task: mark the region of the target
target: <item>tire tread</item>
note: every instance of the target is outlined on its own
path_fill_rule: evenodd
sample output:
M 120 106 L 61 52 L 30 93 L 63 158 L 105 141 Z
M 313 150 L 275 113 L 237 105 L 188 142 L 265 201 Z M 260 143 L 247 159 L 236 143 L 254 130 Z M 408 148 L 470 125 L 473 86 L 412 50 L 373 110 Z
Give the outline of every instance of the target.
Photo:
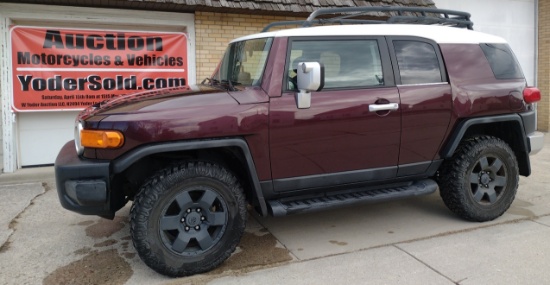
M 140 189 L 130 210 L 130 230 L 133 244 L 140 257 L 149 267 L 162 274 L 173 277 L 179 277 L 191 275 L 208 271 L 218 266 L 228 258 L 235 251 L 236 247 L 239 242 L 245 227 L 247 215 L 246 203 L 242 188 L 237 179 L 232 173 L 217 164 L 200 161 L 195 162 L 188 162 L 170 166 L 158 172 L 146 181 Z M 167 187 L 163 187 L 183 177 L 197 177 L 202 176 L 213 178 L 225 184 L 235 199 L 237 207 L 237 211 L 236 215 L 239 220 L 235 228 L 227 229 L 225 234 L 232 230 L 232 239 L 228 241 L 228 247 L 215 259 L 202 262 L 197 262 L 191 266 L 185 266 L 178 268 L 168 265 L 152 250 L 147 232 L 149 219 L 156 202 L 167 192 Z
M 503 214 L 510 206 L 513 201 L 517 191 L 519 176 L 519 172 L 516 158 L 513 152 L 506 142 L 498 138 L 490 136 L 476 136 L 462 141 L 459 145 L 452 158 L 444 161 L 443 165 L 441 166 L 438 181 L 440 188 L 440 194 L 446 206 L 453 212 L 462 218 L 471 221 L 481 222 L 493 220 Z M 496 209 L 489 211 L 482 211 L 475 207 L 468 199 L 466 191 L 464 189 L 464 181 L 467 170 L 470 165 L 472 157 L 484 149 L 496 147 L 503 150 L 510 156 L 513 162 L 511 166 L 513 173 L 507 174 L 514 176 L 515 185 L 508 189 L 510 192 L 504 201 L 500 201 L 500 203 Z

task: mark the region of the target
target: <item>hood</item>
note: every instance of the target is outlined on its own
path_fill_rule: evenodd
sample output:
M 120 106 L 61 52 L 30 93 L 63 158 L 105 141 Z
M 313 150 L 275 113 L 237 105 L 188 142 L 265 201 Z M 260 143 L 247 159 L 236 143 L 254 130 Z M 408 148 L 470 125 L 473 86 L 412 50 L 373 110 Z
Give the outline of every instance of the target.
M 107 115 L 148 112 L 208 104 L 213 100 L 217 102 L 230 103 L 228 102 L 236 103 L 235 99 L 228 95 L 226 90 L 204 85 L 198 85 L 194 86 L 186 86 L 174 88 L 168 88 L 124 95 L 90 106 L 82 111 L 79 115 L 79 119 L 84 120 L 92 116 L 99 115 Z M 204 96 L 210 94 L 212 96 Z

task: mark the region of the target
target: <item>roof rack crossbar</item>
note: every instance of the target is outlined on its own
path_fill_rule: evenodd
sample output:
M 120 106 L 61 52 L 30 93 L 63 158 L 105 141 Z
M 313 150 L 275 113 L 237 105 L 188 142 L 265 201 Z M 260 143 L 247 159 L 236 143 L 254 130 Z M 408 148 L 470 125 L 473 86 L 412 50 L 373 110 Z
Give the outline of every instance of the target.
M 341 13 L 363 12 L 363 14 L 370 12 L 397 12 L 398 15 L 404 12 L 414 12 L 439 14 L 443 14 L 452 15 L 458 18 L 468 19 L 472 16 L 468 13 L 459 11 L 443 9 L 432 8 L 412 7 L 390 6 L 381 6 L 377 7 L 356 7 L 334 8 L 325 8 L 319 9 L 313 12 L 309 16 L 306 21 L 311 21 L 322 15 Z M 351 18 L 355 16 L 355 14 L 350 14 Z
M 294 21 L 285 21 L 273 22 L 264 27 L 264 29 L 260 32 L 266 32 L 270 29 L 274 27 L 280 26 L 297 25 L 303 25 L 305 21 L 306 20 L 298 20 Z
M 473 30 L 473 23 L 470 19 L 471 15 L 466 12 L 452 10 L 432 8 L 414 7 L 386 6 L 381 6 L 377 7 L 355 7 L 333 8 L 325 8 L 319 9 L 311 13 L 307 19 L 303 21 L 289 21 L 275 22 L 268 25 L 261 32 L 265 32 L 274 26 L 299 25 L 303 27 L 307 27 L 318 24 L 331 24 L 335 23 L 346 24 L 368 24 L 391 23 L 431 24 L 439 24 L 454 27 L 465 28 Z M 350 19 L 356 17 L 372 16 L 374 12 L 390 14 L 387 20 Z M 324 15 L 333 15 L 333 18 L 318 18 Z
M 426 17 L 404 16 L 398 17 L 394 16 L 387 20 L 387 23 L 397 23 L 420 24 L 438 24 L 447 25 L 455 27 L 468 28 L 471 24 L 472 26 L 474 22 L 461 20 L 451 19 L 440 18 Z
M 373 20 L 351 19 L 340 19 L 336 20 L 326 21 L 326 19 L 318 19 L 311 22 L 311 23 L 316 24 L 331 24 L 335 23 L 342 24 L 381 24 L 386 23 L 386 21 L 380 20 Z M 261 32 L 268 32 L 271 28 L 279 26 L 285 26 L 294 25 L 304 26 L 304 23 L 306 23 L 306 20 L 298 20 L 294 21 L 284 21 L 274 22 L 267 25 Z

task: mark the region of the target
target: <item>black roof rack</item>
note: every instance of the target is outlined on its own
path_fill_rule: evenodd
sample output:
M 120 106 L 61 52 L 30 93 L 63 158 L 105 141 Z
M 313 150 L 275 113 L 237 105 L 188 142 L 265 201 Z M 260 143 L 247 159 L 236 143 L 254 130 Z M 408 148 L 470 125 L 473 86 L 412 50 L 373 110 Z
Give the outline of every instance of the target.
M 324 8 L 313 11 L 306 20 L 273 22 L 265 27 L 261 32 L 267 32 L 270 28 L 278 26 L 299 25 L 303 27 L 307 27 L 315 25 L 332 24 L 375 24 L 390 23 L 423 24 L 427 25 L 436 24 L 473 30 L 473 23 L 470 19 L 471 15 L 466 12 L 433 8 L 414 7 L 380 6 L 378 7 L 357 7 L 335 8 Z M 383 13 L 388 12 L 389 16 L 388 20 L 357 19 L 357 17 L 372 17 L 374 13 Z M 319 18 L 319 16 L 326 15 L 333 15 L 336 14 L 342 14 L 329 18 Z

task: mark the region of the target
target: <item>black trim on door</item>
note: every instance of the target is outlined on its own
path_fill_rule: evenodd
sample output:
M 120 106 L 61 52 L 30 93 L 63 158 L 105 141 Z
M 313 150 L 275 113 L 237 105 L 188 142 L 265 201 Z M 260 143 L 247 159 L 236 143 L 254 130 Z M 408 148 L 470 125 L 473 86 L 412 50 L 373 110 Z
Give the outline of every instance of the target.
M 263 191 L 273 192 L 282 192 L 318 188 L 327 188 L 339 186 L 347 184 L 360 183 L 380 180 L 381 181 L 398 177 L 414 176 L 419 175 L 424 177 L 433 176 L 443 160 L 437 160 L 435 161 L 427 161 L 416 163 L 401 165 L 394 167 L 388 167 L 358 170 L 334 173 L 313 175 L 279 179 L 259 182 Z
M 331 187 L 346 184 L 368 181 L 390 179 L 395 178 L 398 170 L 397 166 L 393 167 L 388 167 L 362 170 L 358 170 L 334 173 L 305 176 L 279 179 L 274 179 L 273 182 L 274 189 L 278 192 L 288 191 L 312 188 L 324 187 Z

